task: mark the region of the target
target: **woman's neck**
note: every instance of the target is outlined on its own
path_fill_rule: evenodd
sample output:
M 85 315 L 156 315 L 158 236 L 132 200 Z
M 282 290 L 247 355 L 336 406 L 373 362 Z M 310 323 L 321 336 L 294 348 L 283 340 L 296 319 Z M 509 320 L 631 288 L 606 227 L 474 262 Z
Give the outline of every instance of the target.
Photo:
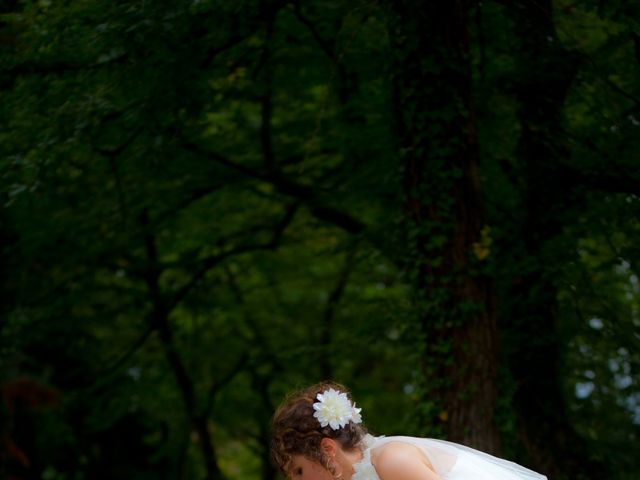
M 352 477 L 355 471 L 353 465 L 359 462 L 363 459 L 363 452 L 359 449 L 352 450 L 340 450 L 336 456 L 336 460 L 342 473 L 341 480 L 351 480 Z

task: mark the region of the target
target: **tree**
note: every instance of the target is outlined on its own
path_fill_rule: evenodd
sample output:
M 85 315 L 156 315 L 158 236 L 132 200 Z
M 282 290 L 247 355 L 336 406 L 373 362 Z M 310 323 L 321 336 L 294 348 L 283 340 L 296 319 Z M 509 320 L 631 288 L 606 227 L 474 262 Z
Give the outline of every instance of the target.
M 276 478 L 268 459 L 269 416 L 285 391 L 330 376 L 351 386 L 373 432 L 429 433 L 495 451 L 556 477 L 603 476 L 620 479 L 637 470 L 637 459 L 626 452 L 637 436 L 637 328 L 638 124 L 637 16 L 630 5 L 590 2 L 363 2 L 252 0 L 241 2 L 22 2 L 3 5 L 0 51 L 3 275 L 3 305 L 0 339 L 1 385 L 34 385 L 58 399 L 31 410 L 22 399 L 1 434 L 15 449 L 3 473 L 25 477 Z
M 444 425 L 443 433 L 450 439 L 491 452 L 499 451 L 498 430 L 493 419 L 497 393 L 496 372 L 497 338 L 494 284 L 478 265 L 484 254 L 474 249 L 481 245 L 484 226 L 471 72 L 469 34 L 469 5 L 465 2 L 391 2 L 394 19 L 391 30 L 394 35 L 393 54 L 395 61 L 394 108 L 403 167 L 407 215 L 410 220 L 408 241 L 412 246 L 409 262 L 415 263 L 415 284 L 421 328 L 424 334 L 425 349 L 422 362 L 425 375 L 425 401 L 434 404 L 423 421 L 427 425 Z

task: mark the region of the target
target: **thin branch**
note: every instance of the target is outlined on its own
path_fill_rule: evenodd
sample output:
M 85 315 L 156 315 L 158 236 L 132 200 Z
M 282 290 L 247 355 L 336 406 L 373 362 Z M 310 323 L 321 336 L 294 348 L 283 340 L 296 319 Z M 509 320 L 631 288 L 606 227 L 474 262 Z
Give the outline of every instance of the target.
M 258 368 L 252 368 L 250 372 L 252 389 L 259 393 L 261 409 L 261 421 L 258 422 L 259 428 L 259 436 L 258 445 L 260 448 L 260 456 L 262 460 L 262 478 L 268 480 L 276 478 L 276 471 L 273 467 L 269 448 L 271 433 L 269 427 L 269 420 L 275 407 L 269 394 L 269 386 L 275 376 L 272 374 L 261 374 Z
M 177 136 L 181 137 L 181 145 L 186 150 L 197 155 L 205 157 L 217 163 L 251 178 L 253 178 L 265 181 L 269 181 L 267 175 L 231 161 L 222 155 L 212 151 L 206 150 L 199 145 L 184 138 L 182 138 L 179 132 L 175 132 Z
M 214 383 L 209 390 L 202 413 L 206 418 L 210 415 L 213 408 L 215 397 L 220 390 L 230 382 L 244 369 L 248 362 L 249 355 L 244 351 L 243 353 L 233 367 L 228 370 L 224 376 Z
M 345 261 L 340 273 L 337 281 L 328 299 L 323 315 L 323 320 L 320 339 L 319 342 L 322 347 L 328 348 L 332 341 L 332 337 L 337 309 L 339 303 L 344 294 L 350 276 L 356 264 L 356 255 L 359 243 L 355 241 L 347 253 Z M 331 357 L 328 352 L 321 349 L 319 352 L 320 356 L 320 367 L 323 378 L 333 378 L 333 370 L 331 364 Z
M 613 81 L 606 75 L 601 72 L 599 66 L 591 55 L 581 52 L 593 67 L 597 78 L 598 78 L 607 85 L 614 91 L 618 93 L 634 103 L 635 106 L 640 106 L 640 100 L 639 98 L 623 89 Z
M 93 150 L 106 157 L 115 181 L 116 187 L 116 191 L 120 213 L 123 222 L 125 222 L 127 218 L 127 213 L 126 202 L 122 181 L 116 161 L 116 158 L 120 155 L 132 144 L 142 131 L 142 127 L 136 128 L 122 144 L 114 148 L 104 148 L 93 146 Z
M 316 28 L 313 22 L 303 14 L 299 0 L 295 0 L 294 5 L 294 13 L 296 17 L 301 23 L 307 27 L 311 34 L 322 50 L 334 65 L 340 80 L 340 87 L 338 90 L 338 95 L 342 104 L 345 105 L 352 90 L 352 87 L 349 83 L 349 75 L 342 60 L 343 54 L 339 56 L 335 49 L 336 39 L 330 43 L 323 39 Z
M 485 81 L 486 58 L 486 43 L 483 20 L 482 19 L 482 1 L 478 0 L 475 4 L 476 11 L 475 14 L 475 19 L 477 31 L 479 48 L 480 53 L 479 66 L 478 68 L 480 80 Z
M 107 61 L 99 62 L 83 63 L 59 61 L 49 63 L 26 61 L 8 68 L 0 70 L 0 74 L 10 76 L 14 81 L 18 76 L 27 75 L 38 75 L 61 74 L 72 72 L 97 69 L 115 64 L 124 63 L 129 57 L 128 53 L 124 53 Z
M 96 377 L 101 377 L 106 376 L 118 370 L 145 344 L 155 330 L 150 324 L 146 329 L 127 350 L 121 357 L 106 367 L 96 374 Z
M 261 143 L 264 161 L 267 172 L 276 173 L 275 154 L 274 156 L 272 137 L 272 120 L 273 110 L 272 95 L 273 95 L 269 78 L 266 90 L 261 99 L 261 127 L 260 131 Z
M 266 172 L 272 174 L 276 172 L 275 156 L 273 151 L 272 130 L 273 104 L 272 69 L 268 62 L 270 61 L 271 53 L 270 43 L 273 35 L 275 17 L 271 17 L 267 24 L 267 30 L 264 49 L 257 70 L 261 68 L 262 65 L 266 65 L 265 72 L 265 84 L 264 91 L 261 96 L 261 119 L 260 138 Z
M 199 269 L 188 282 L 176 291 L 173 295 L 169 304 L 172 311 L 207 273 L 228 258 L 237 255 L 262 250 L 269 250 L 274 248 L 272 242 L 262 244 L 254 244 L 237 246 L 227 251 L 217 255 L 213 255 L 201 260 Z
M 230 244 L 236 244 L 257 237 L 258 235 L 273 231 L 273 223 L 254 225 L 240 231 L 232 233 L 226 236 L 220 238 L 216 241 L 215 245 L 221 249 Z M 163 269 L 176 268 L 190 270 L 197 269 L 201 263 L 204 256 L 203 252 L 206 248 L 199 247 L 183 252 L 177 260 L 164 262 L 160 263 Z
M 273 237 L 269 242 L 255 244 L 241 245 L 230 249 L 225 252 L 207 257 L 199 262 L 199 268 L 189 281 L 175 292 L 170 299 L 168 306 L 169 311 L 173 310 L 186 296 L 193 288 L 209 271 L 217 266 L 229 257 L 246 253 L 262 250 L 273 250 L 279 245 L 284 231 L 291 222 L 299 205 L 295 204 L 288 208 L 283 218 L 276 227 Z
M 105 156 L 112 157 L 116 157 L 122 154 L 135 140 L 140 134 L 143 130 L 142 126 L 138 126 L 125 140 L 123 143 L 116 147 L 110 148 L 100 147 L 94 146 L 93 149 L 99 153 Z
M 350 214 L 328 206 L 321 204 L 315 191 L 311 186 L 297 183 L 279 174 L 270 175 L 233 162 L 218 153 L 208 151 L 193 142 L 183 139 L 182 144 L 185 149 L 198 155 L 203 156 L 230 169 L 237 171 L 251 178 L 258 179 L 273 184 L 280 193 L 296 198 L 308 205 L 311 213 L 319 219 L 335 225 L 353 234 L 363 233 L 367 227 L 364 223 Z
M 355 241 L 353 246 L 347 253 L 345 261 L 341 271 L 339 275 L 338 280 L 328 299 L 325 311 L 324 312 L 323 317 L 325 324 L 332 324 L 335 317 L 337 306 L 344 293 L 350 276 L 356 264 L 356 255 L 358 248 L 358 243 Z
M 169 365 L 177 383 L 192 427 L 197 433 L 200 440 L 199 445 L 205 463 L 207 480 L 224 480 L 223 475 L 218 464 L 215 445 L 209 429 L 206 416 L 199 414 L 194 383 L 178 351 L 169 320 L 171 310 L 166 301 L 166 295 L 162 294 L 159 283 L 159 278 L 161 271 L 159 267 L 156 240 L 149 227 L 150 223 L 148 213 L 145 209 L 140 216 L 140 226 L 142 227 L 144 243 L 147 256 L 147 268 L 144 276 L 148 287 L 151 304 L 151 309 L 146 317 L 150 327 L 156 331 L 161 342 L 166 360 Z
M 248 39 L 258 31 L 263 24 L 264 18 L 275 18 L 279 11 L 288 5 L 289 0 L 278 0 L 269 3 L 265 9 L 261 11 L 253 20 L 255 22 L 246 34 L 237 34 L 232 36 L 225 42 L 221 45 L 210 49 L 205 55 L 203 60 L 200 64 L 201 69 L 209 67 L 215 58 L 222 53 L 231 49 Z M 232 30 L 236 29 L 238 25 L 232 24 Z M 206 16 L 205 21 L 210 20 Z
M 322 38 L 312 21 L 305 16 L 302 12 L 300 2 L 299 0 L 295 0 L 294 5 L 294 12 L 296 17 L 302 24 L 306 26 L 320 47 L 333 62 L 337 63 L 338 61 L 334 48 L 335 42 L 332 45 Z
M 187 208 L 194 203 L 223 188 L 228 186 L 228 182 L 221 182 L 211 185 L 209 185 L 196 188 L 190 192 L 174 206 L 157 214 L 154 223 L 156 225 L 160 224 L 169 218 L 174 216 L 178 212 Z
M 310 208 L 311 213 L 317 218 L 337 226 L 350 233 L 355 234 L 359 234 L 365 231 L 366 225 L 349 214 L 331 207 L 316 206 Z
M 217 56 L 226 51 L 229 50 L 238 45 L 253 35 L 258 29 L 258 26 L 255 29 L 249 32 L 245 35 L 237 35 L 233 36 L 221 45 L 211 49 L 206 52 L 204 58 L 200 64 L 200 69 L 204 69 L 208 68 Z
M 254 336 L 247 340 L 255 342 L 261 346 L 261 351 L 278 373 L 284 371 L 284 366 L 273 352 L 269 348 L 269 343 L 260 330 L 256 325 L 256 323 L 246 307 L 246 301 L 244 295 L 237 282 L 234 274 L 229 268 L 225 268 L 229 287 L 239 305 L 245 310 L 244 315 L 248 322 L 248 328 Z

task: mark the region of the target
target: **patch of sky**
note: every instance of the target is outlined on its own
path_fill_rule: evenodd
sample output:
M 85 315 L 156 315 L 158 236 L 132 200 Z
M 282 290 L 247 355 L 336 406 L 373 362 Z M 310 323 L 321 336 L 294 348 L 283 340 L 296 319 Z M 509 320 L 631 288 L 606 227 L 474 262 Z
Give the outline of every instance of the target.
M 620 259 L 620 263 L 614 267 L 615 271 L 620 274 L 624 274 L 628 272 L 630 268 L 630 264 L 627 260 L 623 259 Z
M 141 371 L 143 370 L 139 367 L 132 367 L 127 370 L 127 372 L 131 378 L 135 380 L 139 380 L 141 376 Z
M 625 297 L 629 300 L 633 300 L 636 295 L 640 292 L 640 287 L 639 283 L 638 278 L 634 273 L 629 276 L 629 284 L 625 285 Z
M 640 425 L 640 393 L 635 393 L 625 398 L 624 402 L 625 406 L 631 413 L 634 425 Z
M 594 384 L 591 382 L 580 382 L 575 384 L 575 394 L 577 398 L 582 399 L 589 397 L 595 388 Z
M 596 330 L 601 330 L 603 326 L 603 322 L 600 318 L 594 317 L 589 320 L 589 323 L 590 327 Z
M 614 378 L 614 382 L 616 387 L 620 389 L 625 389 L 629 387 L 633 384 L 633 380 L 631 376 L 627 375 L 615 375 Z
M 615 373 L 619 371 L 620 369 L 620 365 L 618 360 L 616 359 L 609 359 L 608 363 L 609 369 L 612 373 Z

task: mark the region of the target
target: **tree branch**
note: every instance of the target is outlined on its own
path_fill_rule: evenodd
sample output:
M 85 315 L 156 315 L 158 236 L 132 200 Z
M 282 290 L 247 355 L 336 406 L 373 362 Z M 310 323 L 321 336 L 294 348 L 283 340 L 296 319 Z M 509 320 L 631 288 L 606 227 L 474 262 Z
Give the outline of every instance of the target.
M 79 63 L 59 61 L 48 63 L 43 62 L 39 63 L 28 61 L 23 62 L 8 68 L 0 70 L 0 75 L 7 75 L 13 79 L 22 75 L 38 75 L 61 74 L 70 72 L 97 69 L 119 63 L 124 63 L 128 58 L 128 54 L 124 53 L 107 61 L 101 62 Z
M 339 227 L 352 234 L 359 234 L 364 232 L 368 226 L 350 214 L 329 206 L 323 205 L 312 187 L 292 181 L 280 174 L 266 174 L 233 162 L 218 153 L 207 151 L 200 146 L 183 138 L 181 143 L 185 149 L 198 155 L 203 156 L 219 164 L 249 177 L 270 183 L 281 193 L 295 198 L 305 203 L 315 217 Z
M 283 218 L 277 225 L 272 238 L 269 242 L 256 244 L 250 244 L 237 246 L 222 253 L 210 256 L 203 259 L 199 262 L 199 268 L 189 281 L 175 292 L 171 297 L 168 304 L 169 311 L 173 310 L 186 296 L 192 289 L 209 271 L 217 266 L 231 256 L 262 250 L 271 250 L 276 249 L 280 242 L 285 229 L 292 221 L 298 207 L 297 203 L 290 206 L 287 210 Z
M 234 35 L 221 45 L 217 47 L 211 49 L 206 52 L 204 57 L 200 65 L 200 69 L 204 69 L 208 68 L 217 56 L 222 53 L 233 48 L 241 43 L 247 39 L 257 31 L 259 27 L 257 25 L 256 28 L 249 32 L 245 35 Z
M 343 105 L 347 103 L 348 97 L 352 90 L 349 80 L 349 76 L 341 57 L 337 53 L 335 48 L 336 40 L 330 43 L 323 39 L 316 28 L 313 22 L 303 14 L 299 0 L 295 0 L 294 5 L 294 12 L 296 17 L 309 31 L 322 50 L 334 65 L 337 71 L 340 82 L 340 87 L 338 91 L 340 100 Z
M 249 355 L 244 351 L 233 367 L 228 370 L 224 376 L 214 383 L 209 390 L 203 410 L 203 415 L 208 417 L 213 409 L 213 404 L 215 400 L 215 397 L 219 391 L 231 381 L 239 373 L 244 369 L 248 361 Z
M 138 126 L 138 127 L 134 129 L 132 133 L 125 139 L 123 143 L 115 147 L 111 148 L 100 147 L 94 146 L 93 149 L 104 156 L 113 157 L 119 156 L 121 154 L 131 145 L 140 134 L 143 130 L 142 126 Z
M 112 172 L 116 186 L 116 191 L 120 213 L 123 222 L 126 221 L 127 215 L 126 201 L 118 166 L 115 159 L 120 155 L 132 144 L 142 131 L 142 127 L 137 127 L 122 144 L 114 148 L 104 148 L 93 146 L 93 150 L 106 157 Z
M 198 408 L 194 383 L 178 351 L 169 320 L 171 309 L 161 292 L 159 285 L 159 277 L 161 272 L 159 267 L 156 240 L 150 231 L 148 211 L 144 210 L 140 218 L 140 223 L 143 230 L 144 241 L 147 258 L 147 266 L 145 276 L 149 291 L 151 303 L 151 309 L 147 316 L 150 327 L 157 332 L 163 348 L 164 354 L 179 388 L 191 426 L 197 433 L 200 439 L 199 446 L 205 463 L 207 480 L 224 480 L 223 476 L 217 461 L 215 446 L 208 425 L 206 416 L 202 415 Z
M 278 12 L 288 4 L 290 0 L 276 0 L 278 1 L 269 2 L 265 8 L 253 19 L 254 25 L 244 34 L 236 34 L 232 36 L 225 42 L 222 45 L 212 48 L 206 52 L 200 66 L 201 69 L 207 68 L 219 54 L 231 49 L 249 38 L 257 32 L 263 24 L 264 18 L 271 18 L 276 16 Z M 232 30 L 237 29 L 235 18 L 232 24 Z M 208 29 L 203 29 L 204 34 L 196 35 L 202 37 L 207 33 Z M 210 17 L 203 17 L 203 20 L 210 20 Z
M 309 31 L 320 47 L 331 61 L 335 63 L 339 63 L 333 45 L 336 43 L 331 44 L 322 38 L 312 21 L 303 14 L 299 0 L 294 0 L 294 12 L 296 17 L 302 24 L 306 26 Z
M 267 26 L 267 31 L 264 49 L 257 69 L 261 69 L 261 65 L 266 65 L 265 72 L 265 86 L 261 96 L 261 121 L 260 136 L 265 168 L 268 173 L 272 174 L 276 172 L 275 157 L 273 149 L 272 132 L 273 100 L 272 77 L 272 71 L 271 67 L 268 63 L 271 57 L 270 42 L 272 38 L 275 18 L 271 17 L 268 21 Z
M 139 337 L 127 350 L 122 356 L 111 364 L 100 371 L 96 376 L 99 377 L 107 376 L 122 367 L 146 342 L 155 330 L 150 324 L 145 331 Z
M 331 363 L 331 357 L 326 350 L 331 345 L 336 314 L 338 305 L 345 291 L 350 276 L 356 264 L 356 255 L 359 243 L 355 241 L 347 253 L 344 264 L 341 270 L 336 284 L 330 294 L 323 314 L 323 319 L 321 333 L 319 341 L 320 345 L 326 348 L 318 350 L 320 357 L 319 362 L 322 375 L 322 378 L 333 378 L 333 369 Z
M 228 268 L 224 268 L 227 276 L 229 287 L 239 305 L 242 306 L 245 311 L 244 316 L 247 320 L 249 329 L 253 335 L 253 337 L 249 338 L 249 341 L 254 341 L 262 347 L 261 351 L 265 356 L 277 372 L 281 372 L 285 370 L 284 366 L 269 347 L 269 343 L 255 323 L 246 306 L 246 301 L 244 295 L 237 282 L 234 273 Z

